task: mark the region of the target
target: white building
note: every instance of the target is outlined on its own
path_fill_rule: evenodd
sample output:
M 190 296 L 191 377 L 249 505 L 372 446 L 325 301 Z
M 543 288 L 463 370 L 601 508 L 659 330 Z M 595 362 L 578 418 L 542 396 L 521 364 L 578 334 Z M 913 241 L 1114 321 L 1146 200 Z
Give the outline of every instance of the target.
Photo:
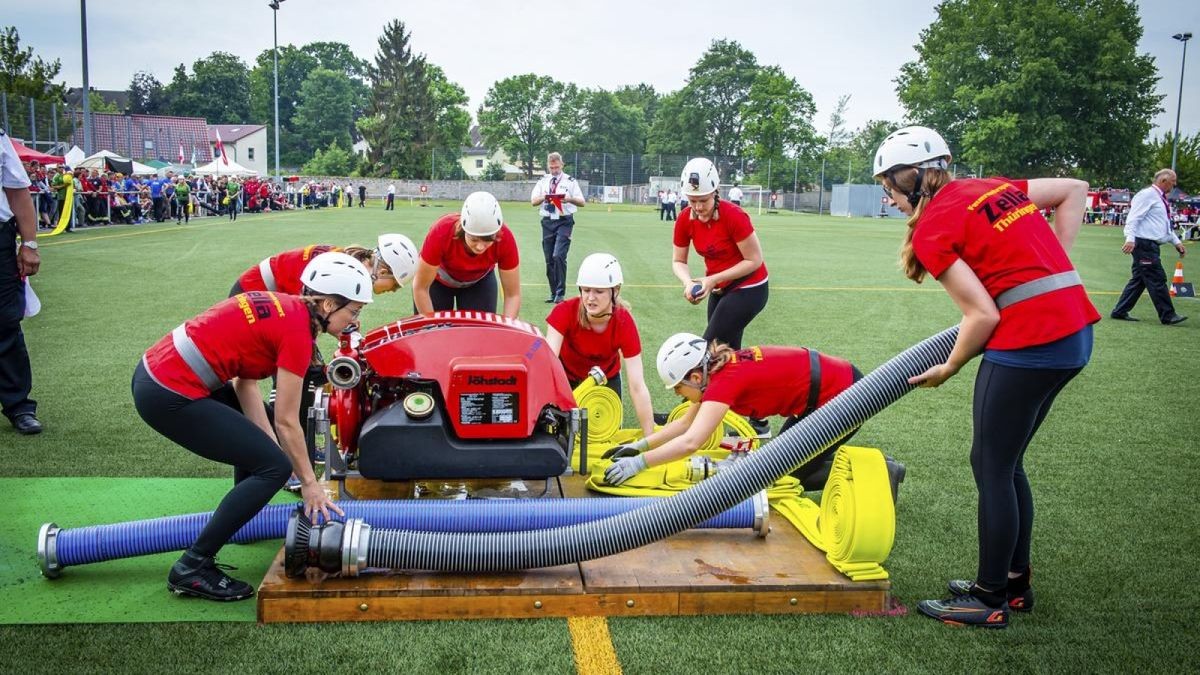
M 227 157 L 249 169 L 253 169 L 263 176 L 271 175 L 272 167 L 267 158 L 267 134 L 265 125 L 207 125 L 208 137 L 213 150 L 213 156 L 216 157 L 216 143 L 218 130 Z

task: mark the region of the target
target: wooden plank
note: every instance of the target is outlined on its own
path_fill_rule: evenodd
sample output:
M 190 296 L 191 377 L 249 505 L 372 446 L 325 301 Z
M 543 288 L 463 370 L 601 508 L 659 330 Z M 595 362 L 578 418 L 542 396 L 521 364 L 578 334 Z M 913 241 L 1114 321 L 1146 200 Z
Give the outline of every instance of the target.
M 607 558 L 551 568 L 495 574 L 475 575 L 417 571 L 366 575 L 355 578 L 328 578 L 310 572 L 310 578 L 295 580 L 284 577 L 281 550 L 258 591 L 259 621 L 353 621 L 431 619 L 799 613 L 881 611 L 887 608 L 890 586 L 888 581 L 854 582 L 838 573 L 804 537 L 782 518 L 773 519 L 771 535 L 761 540 L 748 530 L 693 530 Z M 528 490 L 529 485 L 497 485 L 495 481 L 441 481 L 425 488 L 430 492 L 478 494 Z M 411 484 L 358 480 L 350 488 L 359 497 L 396 498 L 411 496 L 417 489 Z M 552 481 L 553 496 L 608 498 L 587 492 L 579 476 Z

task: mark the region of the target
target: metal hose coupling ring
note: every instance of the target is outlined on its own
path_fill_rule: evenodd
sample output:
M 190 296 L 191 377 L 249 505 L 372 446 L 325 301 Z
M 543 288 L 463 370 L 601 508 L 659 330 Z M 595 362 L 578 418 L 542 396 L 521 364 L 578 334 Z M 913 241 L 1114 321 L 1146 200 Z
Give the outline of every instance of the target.
M 327 377 L 331 385 L 339 389 L 351 389 L 358 385 L 362 377 L 362 367 L 355 358 L 347 356 L 339 356 L 330 360 L 327 366 Z
M 303 577 L 310 566 L 330 574 L 341 573 L 345 576 L 357 576 L 365 567 L 370 527 L 360 518 L 351 518 L 344 521 L 329 521 L 315 526 L 304 512 L 302 507 L 298 507 L 290 516 L 285 539 L 285 574 L 292 578 Z

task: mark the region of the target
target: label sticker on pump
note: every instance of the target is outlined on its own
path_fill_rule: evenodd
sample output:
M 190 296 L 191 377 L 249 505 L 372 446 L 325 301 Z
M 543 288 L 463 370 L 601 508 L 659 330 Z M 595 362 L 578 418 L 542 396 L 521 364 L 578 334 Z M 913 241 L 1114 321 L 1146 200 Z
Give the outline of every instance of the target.
M 496 424 L 515 424 L 519 422 L 519 395 L 515 392 L 492 392 L 488 393 L 463 393 L 459 395 L 459 423 L 465 425 Z

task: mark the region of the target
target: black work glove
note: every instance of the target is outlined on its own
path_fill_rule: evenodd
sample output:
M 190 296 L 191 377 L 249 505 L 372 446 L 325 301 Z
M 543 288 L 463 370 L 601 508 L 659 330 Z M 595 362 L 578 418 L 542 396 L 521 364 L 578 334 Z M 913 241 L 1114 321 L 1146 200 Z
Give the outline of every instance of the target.
M 601 459 L 608 459 L 615 460 L 620 458 L 637 456 L 640 452 L 639 450 L 630 445 L 618 445 L 611 448 L 601 455 Z

